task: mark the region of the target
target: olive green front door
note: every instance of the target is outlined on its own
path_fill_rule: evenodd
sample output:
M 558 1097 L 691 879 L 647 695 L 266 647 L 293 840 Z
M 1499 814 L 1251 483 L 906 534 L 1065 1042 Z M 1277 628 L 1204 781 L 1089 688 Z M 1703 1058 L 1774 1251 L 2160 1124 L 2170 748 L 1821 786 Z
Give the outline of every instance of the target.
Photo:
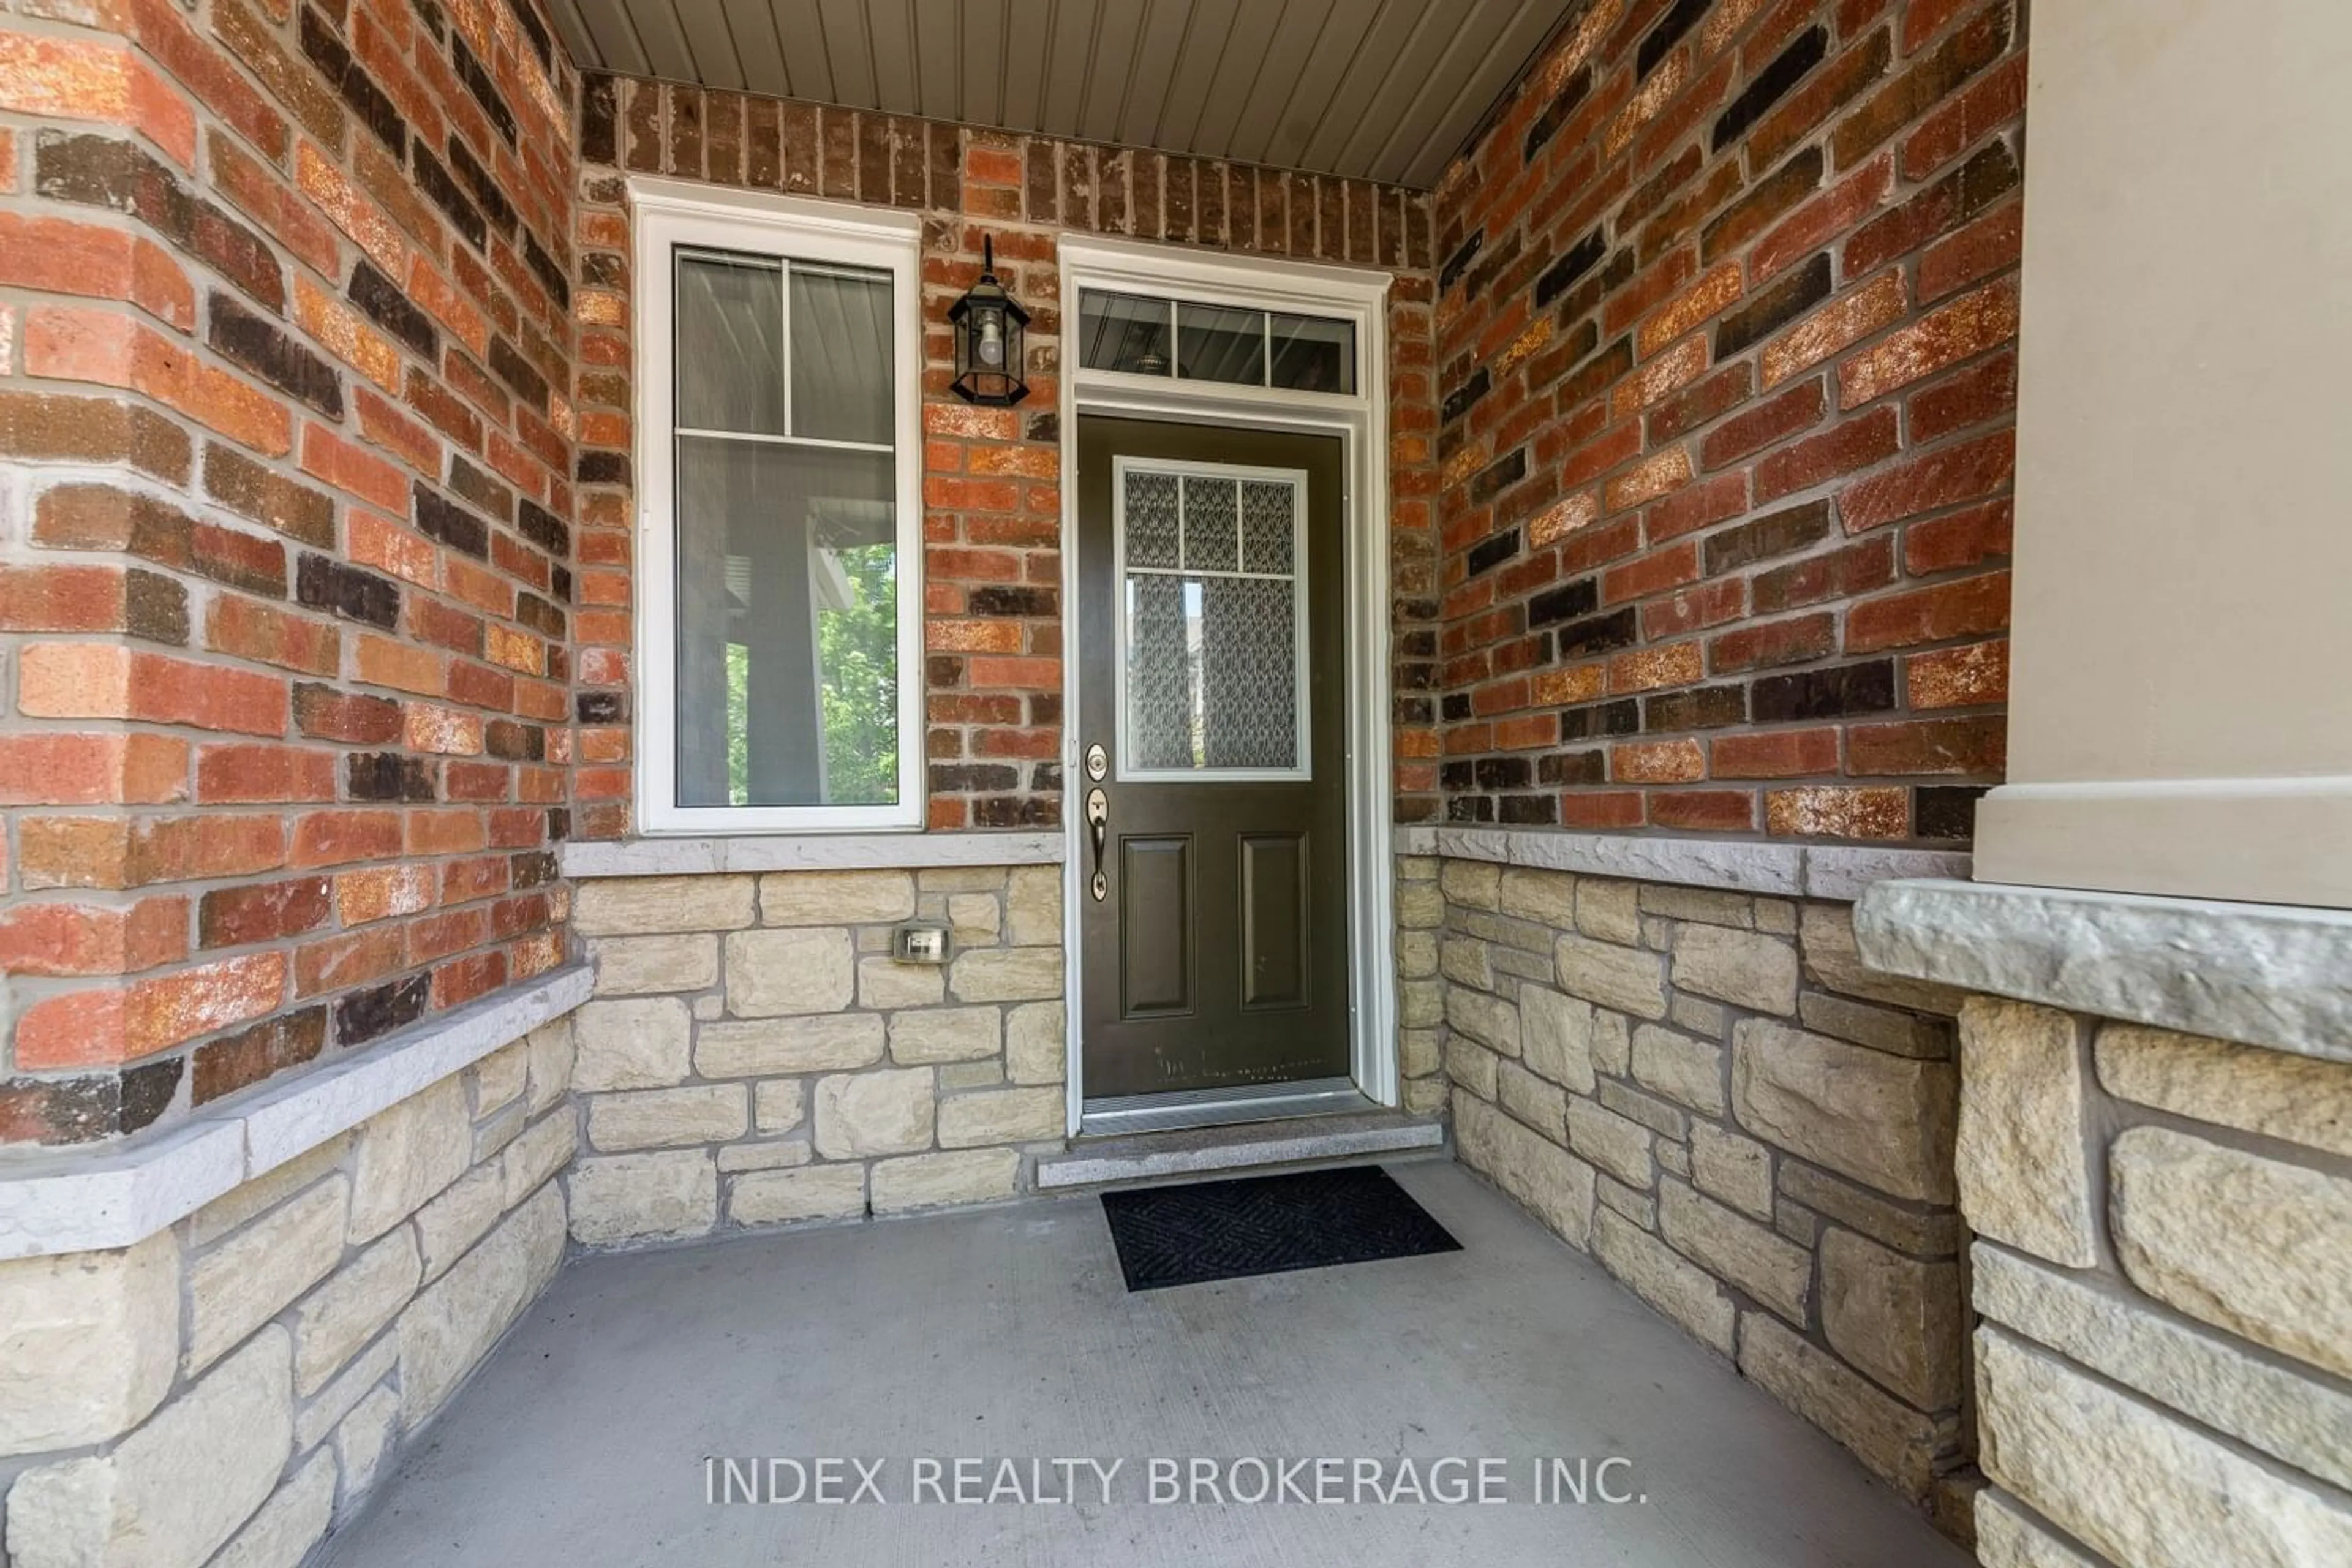
M 1088 416 L 1078 429 L 1080 763 L 1067 797 L 1081 816 L 1082 1081 L 1088 1101 L 1173 1091 L 1235 1090 L 1349 1074 L 1344 709 L 1343 449 L 1338 437 Z

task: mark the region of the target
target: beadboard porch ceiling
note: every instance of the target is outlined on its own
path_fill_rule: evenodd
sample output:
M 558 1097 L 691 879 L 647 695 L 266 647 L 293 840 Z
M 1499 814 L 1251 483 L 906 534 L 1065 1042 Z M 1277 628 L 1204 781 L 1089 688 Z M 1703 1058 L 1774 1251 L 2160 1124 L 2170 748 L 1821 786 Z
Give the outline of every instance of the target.
M 559 28 L 583 67 L 943 120 L 1428 187 L 1579 0 L 551 0 Z

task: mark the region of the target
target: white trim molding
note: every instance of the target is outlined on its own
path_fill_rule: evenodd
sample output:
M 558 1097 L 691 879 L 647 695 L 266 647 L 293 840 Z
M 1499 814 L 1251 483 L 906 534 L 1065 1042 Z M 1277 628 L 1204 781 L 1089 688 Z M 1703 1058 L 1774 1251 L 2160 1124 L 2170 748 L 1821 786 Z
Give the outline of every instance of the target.
M 351 1056 L 299 1072 L 150 1135 L 84 1150 L 50 1151 L 0 1161 L 0 1260 L 129 1247 L 509 1044 L 587 1001 L 593 984 L 591 966 L 574 963 L 415 1025 Z
M 921 827 L 926 814 L 921 408 L 923 363 L 919 221 L 916 215 L 635 176 L 630 180 L 636 287 L 635 423 L 637 490 L 634 788 L 637 830 L 646 834 L 766 833 Z M 674 507 L 673 393 L 674 282 L 669 258 L 683 247 L 867 268 L 890 277 L 899 696 L 897 801 L 887 805 L 684 806 L 677 804 L 677 560 Z
M 1895 880 L 1870 888 L 1857 906 L 1854 922 L 1858 949 L 1865 963 L 1883 973 L 2341 1062 L 2352 1062 L 2352 911 L 1949 880 Z
M 815 870 L 962 868 L 1054 864 L 1064 861 L 1067 846 L 1062 834 L 1050 832 L 945 832 L 916 834 L 668 837 L 614 841 L 571 841 L 559 851 L 562 872 L 569 879 Z
M 1399 1104 L 1394 950 L 1390 607 L 1387 273 L 1270 258 L 1244 258 L 1130 240 L 1065 236 L 1059 246 L 1064 351 L 1061 359 L 1063 548 L 1065 772 L 1069 781 L 1081 779 L 1080 681 L 1085 659 L 1074 641 L 1077 625 L 1076 418 L 1095 413 L 1339 436 L 1346 448 L 1345 573 L 1348 664 L 1345 695 L 1349 892 L 1351 1077 L 1363 1096 L 1385 1107 Z M 1353 325 L 1359 356 L 1354 394 L 1307 392 L 1084 369 L 1074 337 L 1082 288 L 1316 316 Z M 1066 810 L 1066 1002 L 1068 1023 L 1067 1130 L 1075 1137 L 1084 1116 L 1080 921 L 1086 891 L 1082 813 Z
M 1966 878 L 1970 871 L 1968 853 L 1906 848 L 1587 833 L 1559 829 L 1504 829 L 1444 825 L 1417 825 L 1397 830 L 1396 853 L 1484 862 L 1783 897 L 1852 901 L 1875 882 L 1895 878 Z

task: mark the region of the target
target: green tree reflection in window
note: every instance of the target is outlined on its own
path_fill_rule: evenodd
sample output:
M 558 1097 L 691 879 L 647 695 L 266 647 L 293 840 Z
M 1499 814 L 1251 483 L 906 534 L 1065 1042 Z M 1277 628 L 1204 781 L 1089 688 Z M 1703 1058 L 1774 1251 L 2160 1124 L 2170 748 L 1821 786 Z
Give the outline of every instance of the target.
M 824 752 L 825 804 L 885 804 L 895 799 L 898 776 L 897 551 L 894 542 L 831 551 L 849 590 L 849 605 L 818 611 L 818 647 Z M 748 649 L 731 641 L 727 647 L 729 782 L 732 804 L 749 804 Z

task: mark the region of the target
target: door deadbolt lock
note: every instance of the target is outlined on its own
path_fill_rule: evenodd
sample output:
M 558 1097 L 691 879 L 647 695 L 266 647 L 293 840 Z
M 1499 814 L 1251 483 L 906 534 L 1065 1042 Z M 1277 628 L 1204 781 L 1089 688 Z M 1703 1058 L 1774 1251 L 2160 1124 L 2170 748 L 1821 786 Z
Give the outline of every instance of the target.
M 1085 755 L 1085 766 L 1087 777 L 1095 783 L 1101 783 L 1106 779 L 1108 771 L 1108 757 L 1104 747 L 1098 742 L 1088 747 Z
M 1099 786 L 1090 789 L 1086 798 L 1085 813 L 1089 831 L 1093 859 L 1090 892 L 1097 902 L 1107 899 L 1108 882 L 1103 868 L 1107 847 L 1108 806 L 1106 791 Z

